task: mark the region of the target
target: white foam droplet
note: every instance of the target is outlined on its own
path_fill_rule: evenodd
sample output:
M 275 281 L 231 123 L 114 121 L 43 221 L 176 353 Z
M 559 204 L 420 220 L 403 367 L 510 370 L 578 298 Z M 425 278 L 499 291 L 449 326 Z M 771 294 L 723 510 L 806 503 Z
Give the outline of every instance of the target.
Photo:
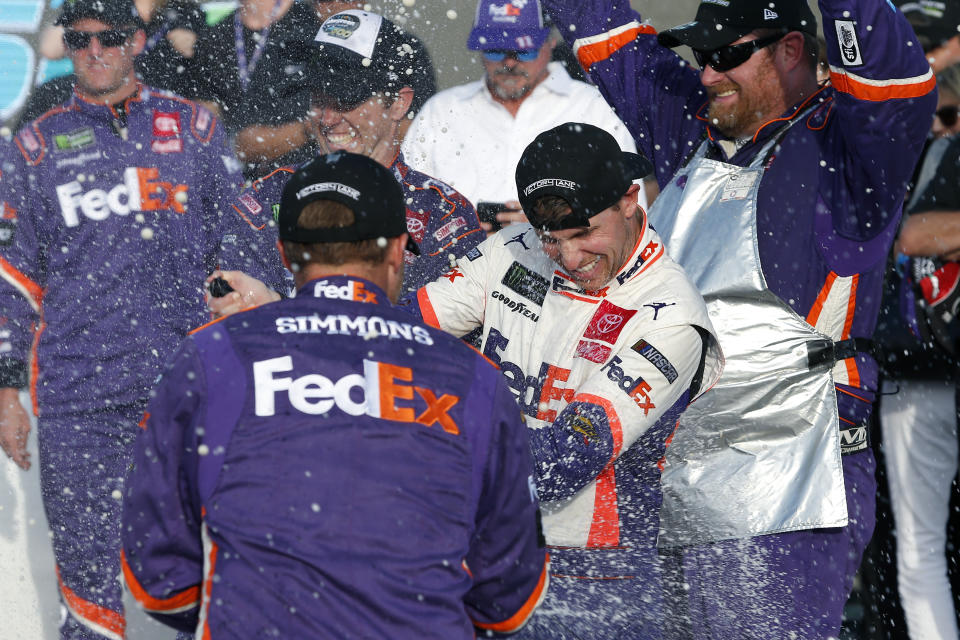
M 369 67 L 372 63 L 371 59 L 364 57 L 361 62 L 362 66 L 367 67 Z
M 205 456 L 209 454 L 209 449 L 208 445 L 204 444 L 200 444 L 197 448 L 197 453 L 201 456 Z
M 446 16 L 449 20 L 453 20 L 457 19 L 458 16 L 456 11 L 452 9 L 451 9 L 446 12 Z
M 388 243 L 386 238 L 381 236 L 377 238 L 377 246 L 382 249 L 386 247 Z
M 113 499 L 118 501 L 122 499 L 122 494 L 120 490 L 118 489 L 114 489 L 111 494 L 111 496 Z
M 188 198 L 188 195 L 186 191 L 177 191 L 174 198 L 177 202 L 182 204 L 187 202 Z
M 5 126 L 1 127 L 0 128 L 0 137 L 6 138 L 10 138 L 12 136 L 12 132 L 10 128 Z
M 154 230 L 149 227 L 144 227 L 141 231 L 141 235 L 142 239 L 147 240 L 152 240 L 154 237 Z
M 416 2 L 416 0 L 402 0 L 402 3 L 404 6 L 409 8 L 414 6 Z

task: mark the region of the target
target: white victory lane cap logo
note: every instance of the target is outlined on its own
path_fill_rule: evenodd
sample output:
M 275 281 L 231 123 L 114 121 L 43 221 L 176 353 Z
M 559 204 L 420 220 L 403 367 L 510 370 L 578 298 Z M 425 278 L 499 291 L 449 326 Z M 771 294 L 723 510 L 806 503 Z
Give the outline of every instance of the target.
M 382 16 L 359 10 L 347 10 L 328 18 L 322 25 L 315 38 L 315 42 L 322 43 L 327 43 L 346 48 L 358 54 L 364 58 L 372 58 L 378 35 L 382 22 Z

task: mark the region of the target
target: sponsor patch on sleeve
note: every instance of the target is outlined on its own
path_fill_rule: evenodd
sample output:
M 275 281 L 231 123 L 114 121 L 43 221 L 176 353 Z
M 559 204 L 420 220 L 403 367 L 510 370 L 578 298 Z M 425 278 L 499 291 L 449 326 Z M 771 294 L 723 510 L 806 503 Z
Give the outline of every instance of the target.
M 467 226 L 467 222 L 462 216 L 458 216 L 447 222 L 434 232 L 434 237 L 438 242 L 442 242 L 452 235 L 460 229 Z
M 538 305 L 542 306 L 547 291 L 550 285 L 547 279 L 525 267 L 515 260 L 502 279 L 502 283 L 510 289 Z
M 859 42 L 856 33 L 854 21 L 838 20 L 835 23 L 836 32 L 842 60 L 844 66 L 858 66 L 863 64 Z
M 671 385 L 677 379 L 678 374 L 675 368 L 667 358 L 652 345 L 645 340 L 640 340 L 630 348 L 650 362 L 657 370 L 661 372 Z
M 248 193 L 244 193 L 239 196 L 239 199 L 246 209 L 251 213 L 255 215 L 262 212 L 262 207 L 258 201 L 253 196 Z
M 154 138 L 168 138 L 178 136 L 181 132 L 180 112 L 166 112 L 155 110 L 153 112 L 153 134 Z
M 465 256 L 470 262 L 474 261 L 482 256 L 482 252 L 477 248 L 475 247 L 465 254 Z
M 54 147 L 56 151 L 72 151 L 82 149 L 94 145 L 95 141 L 95 135 L 92 127 L 86 127 L 67 133 L 54 135 Z

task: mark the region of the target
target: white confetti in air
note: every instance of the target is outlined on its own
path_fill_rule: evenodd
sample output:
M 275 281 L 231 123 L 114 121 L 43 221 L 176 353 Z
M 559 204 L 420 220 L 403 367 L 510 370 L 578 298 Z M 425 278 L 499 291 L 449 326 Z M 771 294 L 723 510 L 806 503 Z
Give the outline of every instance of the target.
M 446 12 L 446 17 L 450 20 L 456 20 L 458 16 L 458 15 L 456 11 L 452 9 L 451 9 Z
M 122 499 L 122 494 L 120 490 L 118 489 L 114 489 L 111 494 L 111 496 L 113 499 L 118 501 Z
M 12 134 L 11 128 L 4 126 L 0 128 L 0 137 L 6 138 L 10 138 Z
M 177 191 L 174 198 L 178 203 L 182 204 L 186 203 L 188 199 L 188 195 L 186 191 Z
M 364 57 L 361 62 L 362 66 L 367 67 L 369 67 L 372 63 L 371 59 Z
M 377 246 L 382 249 L 387 247 L 387 239 L 382 236 L 377 238 Z
M 209 449 L 208 445 L 204 444 L 200 444 L 197 448 L 197 453 L 201 456 L 205 456 L 209 454 Z
M 144 227 L 141 231 L 141 235 L 142 239 L 147 240 L 152 240 L 154 237 L 154 230 L 149 227 Z
M 409 8 L 414 6 L 416 4 L 416 0 L 402 0 L 402 3 L 404 6 Z

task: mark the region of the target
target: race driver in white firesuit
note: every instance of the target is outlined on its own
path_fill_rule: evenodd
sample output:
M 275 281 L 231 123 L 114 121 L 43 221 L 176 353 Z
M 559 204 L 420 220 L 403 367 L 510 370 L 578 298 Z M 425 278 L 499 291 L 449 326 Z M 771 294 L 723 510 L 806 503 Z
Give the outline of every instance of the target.
M 640 186 L 631 183 L 649 173 L 649 163 L 639 155 L 621 152 L 613 136 L 591 125 L 568 123 L 542 133 L 526 148 L 516 171 L 519 198 L 531 224 L 508 226 L 472 250 L 442 277 L 418 291 L 417 300 L 424 321 L 460 336 L 482 326 L 482 352 L 500 368 L 527 419 L 543 515 L 544 532 L 553 560 L 550 592 L 527 626 L 515 638 L 659 638 L 662 625 L 661 584 L 656 545 L 661 500 L 659 467 L 681 411 L 715 382 L 722 367 L 722 356 L 702 299 L 679 266 L 669 256 L 636 200 Z M 248 304 L 276 299 L 261 283 L 234 275 L 231 284 Z M 211 310 L 229 312 L 235 306 L 226 301 L 212 300 Z
M 646 174 L 643 157 L 621 152 L 613 136 L 591 125 L 568 123 L 542 133 L 526 149 L 516 169 L 517 193 L 531 224 L 507 227 L 472 251 L 449 273 L 418 291 L 418 303 L 425 321 L 460 336 L 482 325 L 482 352 L 500 367 L 527 418 L 543 514 L 544 531 L 553 559 L 551 588 L 543 605 L 518 636 L 524 638 L 659 638 L 662 622 L 659 567 L 655 548 L 660 502 L 660 462 L 681 410 L 714 383 L 722 367 L 722 357 L 700 294 L 669 256 L 636 200 L 640 186 L 631 183 Z

